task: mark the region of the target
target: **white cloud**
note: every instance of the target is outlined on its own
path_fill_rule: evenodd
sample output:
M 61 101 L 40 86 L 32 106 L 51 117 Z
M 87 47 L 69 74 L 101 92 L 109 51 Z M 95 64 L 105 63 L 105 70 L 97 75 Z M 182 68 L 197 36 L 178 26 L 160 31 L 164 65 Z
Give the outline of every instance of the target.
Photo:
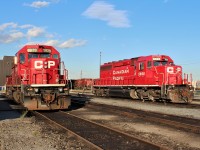
M 93 19 L 97 19 L 101 20 L 106 21 L 108 25 L 114 27 L 118 28 L 127 27 L 131 27 L 130 22 L 127 16 L 127 12 L 123 10 L 116 10 L 114 5 L 109 4 L 103 1 L 99 1 L 95 2 L 84 12 L 81 14 L 89 18 Z
M 29 45 L 42 44 L 41 42 L 33 41 L 29 42 L 28 42 L 22 45 L 19 45 L 19 47 L 23 47 L 25 45 Z
M 16 33 L 11 33 L 10 36 L 10 42 L 11 42 L 24 38 L 26 36 L 21 32 L 14 32 Z
M 24 3 L 24 6 L 27 6 L 39 9 L 39 8 L 48 7 L 50 4 L 57 3 L 61 0 L 50 0 L 48 1 L 35 1 L 31 3 Z M 36 11 L 38 11 L 37 9 Z
M 17 41 L 23 40 L 23 43 L 32 44 L 42 44 L 54 46 L 58 48 L 62 48 L 63 49 L 67 48 L 71 48 L 79 46 L 83 46 L 86 44 L 86 40 L 70 39 L 66 41 L 60 41 L 56 39 L 52 39 L 55 38 L 57 36 L 58 38 L 58 35 L 56 34 L 48 33 L 43 27 L 39 27 L 29 24 L 19 25 L 16 23 L 11 22 L 9 23 L 0 24 L 0 44 L 4 44 L 13 43 Z M 40 42 L 36 42 L 39 40 Z M 43 42 L 41 42 L 42 39 Z
M 17 41 L 23 39 L 27 38 L 30 39 L 34 37 L 35 38 L 39 37 L 46 36 L 50 37 L 50 34 L 46 33 L 45 29 L 40 27 L 37 27 L 33 25 L 28 24 L 20 25 L 16 24 L 18 23 L 8 22 L 10 23 L 6 23 L 0 24 L 0 43 L 9 43 Z
M 57 40 L 39 41 L 41 42 L 37 41 L 34 41 L 26 43 L 27 45 L 38 44 L 48 45 L 53 46 L 59 48 L 66 49 L 80 46 L 84 46 L 86 44 L 86 40 L 79 40 L 73 39 L 69 39 L 69 40 L 62 42 L 61 42 Z
M 28 24 L 23 25 L 20 26 L 18 27 L 22 29 L 31 28 L 35 26 Z
M 50 40 L 42 43 L 45 45 L 56 46 L 58 46 L 59 42 L 58 40 Z
M 24 4 L 25 6 L 29 6 L 35 8 L 40 8 L 49 6 L 50 2 L 44 1 L 35 1 L 30 4 Z
M 63 48 L 71 48 L 79 46 L 81 46 L 85 45 L 87 41 L 85 40 L 78 40 L 74 39 L 70 39 L 64 42 L 59 45 L 58 46 L 58 47 Z
M 18 41 L 26 36 L 21 32 L 17 31 L 19 32 L 15 32 L 8 34 L 0 34 L 0 43 L 11 43 L 17 41 Z
M 8 22 L 10 23 L 5 23 L 1 25 L 0 26 L 0 31 L 4 30 L 9 27 L 12 28 L 16 28 L 17 26 L 17 24 L 12 22 Z
M 27 34 L 28 38 L 41 36 L 42 35 L 46 32 L 45 31 L 43 28 L 38 27 L 34 27 L 30 29 L 28 29 Z

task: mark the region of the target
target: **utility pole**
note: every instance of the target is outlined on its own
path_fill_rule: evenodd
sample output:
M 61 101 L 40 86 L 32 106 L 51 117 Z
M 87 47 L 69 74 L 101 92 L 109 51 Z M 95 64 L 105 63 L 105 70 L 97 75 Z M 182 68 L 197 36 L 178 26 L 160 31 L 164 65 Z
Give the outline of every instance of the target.
M 81 69 L 80 77 L 82 80 L 82 71 Z
M 100 76 L 101 64 L 101 50 L 100 53 L 100 59 L 99 72 L 99 78 Z

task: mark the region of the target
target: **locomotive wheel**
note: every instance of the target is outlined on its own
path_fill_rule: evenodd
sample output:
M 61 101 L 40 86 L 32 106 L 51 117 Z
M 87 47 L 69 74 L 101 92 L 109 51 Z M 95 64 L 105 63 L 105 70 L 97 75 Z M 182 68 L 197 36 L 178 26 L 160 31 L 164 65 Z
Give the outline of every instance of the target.
M 155 102 L 155 98 L 150 94 L 148 94 L 148 99 L 152 101 L 153 102 Z
M 130 89 L 130 97 L 133 99 L 138 99 L 138 96 L 136 91 L 132 89 L 131 91 Z
M 143 91 L 141 91 L 137 92 L 137 94 L 139 99 L 142 100 L 143 103 L 145 101 L 143 95 Z

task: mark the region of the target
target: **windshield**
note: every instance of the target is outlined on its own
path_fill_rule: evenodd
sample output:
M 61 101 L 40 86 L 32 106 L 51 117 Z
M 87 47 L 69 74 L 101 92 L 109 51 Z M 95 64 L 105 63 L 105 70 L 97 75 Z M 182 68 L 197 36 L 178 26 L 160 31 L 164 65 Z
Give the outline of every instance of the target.
M 30 53 L 28 55 L 28 59 L 33 58 L 38 58 L 38 54 Z
M 50 58 L 50 54 L 40 54 L 40 58 Z
M 165 66 L 169 63 L 166 61 L 154 61 L 153 65 L 154 63 L 154 66 Z
M 29 53 L 28 55 L 28 59 L 35 58 L 50 58 L 50 54 L 44 53 L 40 54 L 38 53 Z

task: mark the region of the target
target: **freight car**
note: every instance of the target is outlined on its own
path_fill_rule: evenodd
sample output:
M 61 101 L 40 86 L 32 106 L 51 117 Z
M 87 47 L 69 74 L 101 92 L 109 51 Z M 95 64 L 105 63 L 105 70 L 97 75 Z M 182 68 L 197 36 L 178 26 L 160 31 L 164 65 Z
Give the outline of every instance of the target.
M 81 90 L 91 90 L 93 82 L 93 79 L 89 78 L 83 78 L 81 79 L 73 79 L 69 80 L 70 89 Z
M 93 93 L 98 96 L 119 96 L 130 97 L 134 99 L 139 99 L 143 101 L 146 100 L 150 100 L 154 101 L 157 100 L 161 100 L 173 102 L 177 103 L 188 103 L 192 101 L 193 97 L 193 88 L 191 85 L 191 80 L 189 83 L 188 75 L 184 74 L 184 77 L 182 77 L 182 67 L 178 65 L 175 65 L 173 60 L 169 56 L 163 55 L 151 55 L 147 56 L 144 56 L 128 59 L 117 61 L 109 62 L 104 64 L 100 66 L 100 78 L 94 80 Z M 192 81 L 192 75 L 191 78 Z
M 200 81 L 199 79 L 196 83 L 196 87 L 195 90 L 200 90 Z
M 16 102 L 21 104 L 26 107 L 30 110 L 46 110 L 63 109 L 67 109 L 71 102 L 69 95 L 69 89 L 67 83 L 67 70 L 66 70 L 63 62 L 61 61 L 60 54 L 54 47 L 45 45 L 26 45 L 19 50 L 16 54 L 14 58 L 14 64 L 12 67 L 12 71 L 10 76 L 7 76 L 6 87 L 6 95 L 10 98 L 15 100 Z

